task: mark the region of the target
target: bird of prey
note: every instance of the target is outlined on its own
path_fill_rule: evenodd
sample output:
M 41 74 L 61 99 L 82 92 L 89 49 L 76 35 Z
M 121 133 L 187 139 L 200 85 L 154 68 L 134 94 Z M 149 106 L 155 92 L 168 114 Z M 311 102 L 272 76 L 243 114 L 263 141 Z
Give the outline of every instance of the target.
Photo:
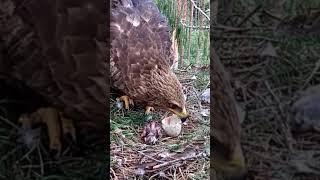
M 147 113 L 152 107 L 164 108 L 173 112 L 183 119 L 187 117 L 186 106 L 181 86 L 177 78 L 170 68 L 173 63 L 174 55 L 171 48 L 170 29 L 166 19 L 151 0 L 117 1 L 111 1 L 111 39 L 106 38 L 106 2 L 98 0 L 33 0 L 28 2 L 19 0 L 5 0 L 0 2 L 0 46 L 2 54 L 0 61 L 0 76 L 20 81 L 45 98 L 51 106 L 47 107 L 42 107 L 28 116 L 24 116 L 20 120 L 26 126 L 40 121 L 47 124 L 51 150 L 61 151 L 60 134 L 70 134 L 75 136 L 72 120 L 91 122 L 97 129 L 103 129 L 107 117 L 106 93 L 108 83 L 106 79 L 109 69 L 109 59 L 106 54 L 106 44 L 111 43 L 111 81 L 113 86 L 125 94 L 120 99 L 125 100 L 126 109 L 131 101 L 147 103 Z
M 14 0 L 2 0 L 0 4 L 0 45 L 3 55 L 0 61 L 0 73 L 1 77 L 13 79 L 22 82 L 36 92 L 44 97 L 49 103 L 50 107 L 41 107 L 29 116 L 24 116 L 19 120 L 24 124 L 32 124 L 36 121 L 41 121 L 47 125 L 50 142 L 50 149 L 59 152 L 61 151 L 61 134 L 70 134 L 75 138 L 75 133 L 72 120 L 83 122 L 91 121 L 97 131 L 106 129 L 104 125 L 108 115 L 106 112 L 106 93 L 107 87 L 106 74 L 109 70 L 106 52 L 106 13 L 105 11 L 107 4 L 100 0 L 34 0 L 30 1 Z
M 215 48 L 211 48 L 211 65 L 210 63 L 212 73 L 210 81 L 212 85 L 211 90 L 212 97 L 211 95 L 211 103 L 213 114 L 213 123 L 211 127 L 210 132 L 212 148 L 212 168 L 214 169 L 228 179 L 245 179 L 246 173 L 247 172 L 244 158 L 240 142 L 241 131 L 240 118 L 239 114 L 236 107 L 236 102 L 232 93 L 231 85 L 227 74 L 214 49 Z
M 172 50 L 172 45 L 169 25 L 167 19 L 161 13 L 153 1 L 154 0 L 121 0 L 112 2 L 111 21 L 110 27 L 111 35 L 111 58 L 110 65 L 112 86 L 124 94 L 119 99 L 124 101 L 126 110 L 134 102 L 142 103 L 146 105 L 146 113 L 149 113 L 151 108 L 158 108 L 167 110 L 172 112 L 178 116 L 183 120 L 188 116 L 186 109 L 186 104 L 181 84 L 174 73 L 171 69 L 174 59 L 174 54 Z

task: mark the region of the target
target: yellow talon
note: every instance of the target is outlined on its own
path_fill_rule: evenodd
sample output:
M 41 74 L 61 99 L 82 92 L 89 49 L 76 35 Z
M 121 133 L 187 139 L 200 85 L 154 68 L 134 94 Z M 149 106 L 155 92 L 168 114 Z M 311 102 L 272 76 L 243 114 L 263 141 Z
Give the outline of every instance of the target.
M 62 145 L 61 144 L 60 138 L 61 134 L 61 128 L 59 118 L 59 114 L 57 110 L 49 107 L 50 108 L 41 108 L 39 109 L 34 113 L 31 115 L 34 116 L 40 117 L 40 118 L 44 124 L 45 123 L 47 126 L 50 143 L 50 149 L 55 151 L 56 149 L 58 157 L 60 154 Z
M 49 139 L 50 145 L 49 143 L 50 150 L 54 150 L 57 152 L 56 156 L 60 156 L 61 151 L 62 147 L 61 139 L 61 127 L 62 129 L 63 135 L 65 135 L 69 133 L 74 141 L 76 140 L 76 136 L 75 129 L 72 119 L 71 119 L 64 117 L 63 113 L 54 108 L 49 107 L 47 108 L 40 108 L 36 111 L 30 114 L 31 115 L 24 114 L 20 116 L 19 121 L 23 125 L 21 126 L 30 128 L 33 124 L 45 123 L 47 127 Z
M 64 117 L 63 113 L 60 112 L 60 117 L 62 125 L 62 127 L 63 135 L 66 136 L 68 134 L 70 134 L 74 142 L 75 140 L 76 142 L 76 134 L 74 124 L 72 119 L 66 118 Z
M 146 109 L 145 114 L 147 115 L 151 113 L 151 112 L 155 110 L 153 107 L 147 106 L 146 105 Z
M 130 98 L 128 97 L 130 96 L 122 96 L 116 99 L 123 101 L 124 101 L 125 105 L 125 109 L 127 109 L 128 110 L 130 106 L 130 105 L 134 105 L 134 103 L 132 99 Z

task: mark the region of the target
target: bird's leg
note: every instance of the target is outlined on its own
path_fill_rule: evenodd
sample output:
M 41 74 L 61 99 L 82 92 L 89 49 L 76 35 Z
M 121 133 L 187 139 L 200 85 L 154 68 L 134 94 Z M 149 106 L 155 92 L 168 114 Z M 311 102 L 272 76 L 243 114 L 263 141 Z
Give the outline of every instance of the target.
M 147 115 L 151 113 L 151 112 L 155 110 L 154 108 L 150 106 L 146 106 L 146 109 L 145 114 Z
M 62 112 L 58 113 L 60 114 L 61 123 L 62 125 L 62 129 L 64 137 L 66 137 L 68 134 L 71 135 L 73 141 L 76 141 L 76 134 L 74 124 L 72 120 L 73 119 L 66 118 Z
M 54 150 L 56 151 L 58 156 L 60 155 L 62 145 L 61 144 L 60 138 L 61 134 L 61 128 L 59 116 L 59 112 L 56 109 L 48 107 L 49 108 L 40 108 L 35 112 L 30 115 L 32 116 L 36 116 L 42 120 L 42 122 L 46 124 L 47 125 L 48 133 L 50 144 L 50 150 Z
M 51 151 L 56 151 L 56 155 L 59 156 L 61 152 L 62 146 L 61 139 L 61 127 L 62 129 L 63 134 L 66 138 L 67 133 L 68 135 L 69 133 L 75 142 L 76 138 L 75 128 L 71 119 L 65 117 L 61 111 L 60 113 L 57 109 L 50 107 L 46 107 L 48 108 L 40 108 L 36 111 L 30 114 L 30 116 L 24 115 L 23 115 L 19 118 L 19 122 L 22 123 L 23 128 L 24 127 L 32 127 L 33 124 L 44 123 L 46 124 L 48 130 L 49 142 L 50 140 L 49 146 Z
M 130 106 L 130 105 L 134 105 L 134 103 L 132 99 L 128 96 L 124 95 L 126 96 L 122 96 L 116 99 L 123 101 L 124 101 L 125 106 L 125 110 L 126 108 L 128 110 Z

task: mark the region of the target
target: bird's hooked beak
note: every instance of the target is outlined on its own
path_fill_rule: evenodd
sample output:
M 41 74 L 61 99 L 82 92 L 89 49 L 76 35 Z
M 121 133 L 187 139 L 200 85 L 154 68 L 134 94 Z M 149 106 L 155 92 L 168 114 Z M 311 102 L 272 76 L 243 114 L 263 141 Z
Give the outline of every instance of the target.
M 169 108 L 169 110 L 173 112 L 175 114 L 181 119 L 182 123 L 186 121 L 189 116 L 187 112 L 185 106 L 184 108 L 183 106 L 182 111 L 178 111 L 175 109 L 173 109 Z
M 213 158 L 213 168 L 217 170 L 218 172 L 222 173 L 225 179 L 228 180 L 243 180 L 247 179 L 248 172 L 242 150 L 240 144 L 237 144 L 235 151 L 232 153 L 231 158 L 226 161 L 225 159 L 217 158 Z

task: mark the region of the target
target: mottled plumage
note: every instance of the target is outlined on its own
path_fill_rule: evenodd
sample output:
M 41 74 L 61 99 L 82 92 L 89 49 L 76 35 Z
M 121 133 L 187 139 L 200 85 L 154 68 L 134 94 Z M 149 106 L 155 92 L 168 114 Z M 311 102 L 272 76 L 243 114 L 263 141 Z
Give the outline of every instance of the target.
M 210 134 L 212 140 L 213 160 L 212 167 L 223 174 L 225 177 L 237 179 L 244 176 L 246 172 L 246 168 L 240 141 L 241 136 L 241 132 L 240 117 L 237 111 L 236 102 L 233 95 L 229 77 L 228 76 L 214 49 L 211 47 L 211 70 L 212 74 L 210 79 L 212 85 L 210 94 L 212 94 L 210 102 L 212 103 L 213 119 L 213 123 Z
M 181 117 L 186 117 L 185 106 L 185 102 L 183 95 L 182 87 L 177 78 L 169 66 L 173 63 L 174 55 L 172 49 L 170 36 L 170 29 L 166 18 L 162 15 L 157 7 L 152 0 L 126 0 L 122 1 L 113 1 L 111 16 L 111 59 L 110 63 L 111 67 L 111 79 L 113 87 L 133 99 L 134 101 L 143 103 L 149 106 L 171 110 Z
M 0 2 L 0 27 L 1 47 L 4 54 L 0 61 L 0 73 L 3 77 L 12 78 L 22 81 L 36 92 L 40 94 L 53 105 L 68 116 L 76 120 L 85 120 L 105 122 L 108 115 L 106 112 L 106 91 L 107 87 L 106 78 L 106 73 L 108 70 L 108 60 L 106 54 L 106 17 L 104 1 L 96 0 L 92 1 L 86 0 L 33 0 L 29 1 L 15 0 L 5 0 Z

